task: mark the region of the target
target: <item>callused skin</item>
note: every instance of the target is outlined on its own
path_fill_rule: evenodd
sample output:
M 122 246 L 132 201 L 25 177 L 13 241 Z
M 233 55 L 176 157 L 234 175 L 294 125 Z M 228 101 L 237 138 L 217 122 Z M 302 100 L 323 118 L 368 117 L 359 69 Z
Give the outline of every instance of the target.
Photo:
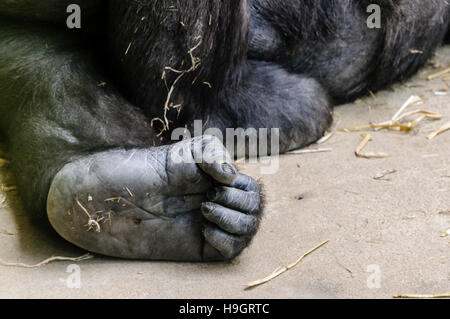
M 88 156 L 65 165 L 54 179 L 48 196 L 47 209 L 49 220 L 57 232 L 67 240 L 87 250 L 111 256 L 137 259 L 199 261 L 226 260 L 237 257 L 248 244 L 258 228 L 261 204 L 258 185 L 253 179 L 238 172 L 222 143 L 215 138 L 206 136 L 167 146 L 128 150 L 122 149 L 106 151 Z

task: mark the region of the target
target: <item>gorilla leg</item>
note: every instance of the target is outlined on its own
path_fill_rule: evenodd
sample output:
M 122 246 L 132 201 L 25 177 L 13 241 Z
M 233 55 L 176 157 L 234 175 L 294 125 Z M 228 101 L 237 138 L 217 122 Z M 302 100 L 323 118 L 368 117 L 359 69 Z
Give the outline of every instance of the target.
M 374 91 L 394 82 L 395 81 L 403 80 L 415 74 L 433 55 L 437 46 L 441 44 L 446 33 L 450 26 L 450 4 L 445 0 L 432 0 L 428 1 L 412 0 L 403 0 L 395 2 L 392 6 L 385 6 L 384 12 L 388 15 L 383 30 L 384 36 L 380 51 L 379 57 L 375 62 L 378 67 L 371 79 L 369 88 Z M 393 10 L 389 16 L 389 9 Z
M 223 134 L 227 128 L 268 128 L 280 128 L 280 148 L 282 152 L 306 145 L 320 138 L 330 123 L 330 104 L 324 91 L 315 80 L 288 72 L 279 65 L 273 63 L 249 62 L 247 58 L 248 44 L 249 7 L 247 0 L 225 1 L 179 1 L 175 7 L 170 0 L 150 0 L 138 2 L 129 0 L 116 0 L 111 3 L 111 26 L 113 65 L 119 67 L 117 77 L 128 90 L 128 97 L 145 110 L 149 117 L 163 119 L 163 109 L 170 109 L 166 123 L 171 127 L 186 126 L 193 131 L 193 120 L 203 120 L 204 128 L 219 128 Z
M 197 139 L 170 146 L 159 146 L 147 119 L 142 113 L 120 97 L 93 66 L 92 56 L 81 49 L 83 45 L 66 33 L 40 27 L 38 32 L 30 28 L 1 25 L 0 30 L 0 95 L 4 97 L 0 102 L 0 130 L 8 142 L 12 170 L 19 193 L 28 211 L 44 211 L 46 206 L 49 220 L 58 233 L 71 242 L 90 251 L 118 257 L 193 261 L 229 259 L 235 257 L 248 245 L 258 226 L 260 207 L 259 189 L 253 180 L 237 172 L 222 145 L 213 138 Z
M 331 104 L 327 94 L 320 84 L 312 78 L 302 75 L 290 73 L 276 64 L 256 61 L 248 61 L 249 69 L 239 86 L 233 89 L 227 89 L 221 92 L 221 99 L 218 103 L 218 107 L 206 109 L 203 113 L 195 113 L 194 119 L 206 119 L 207 127 L 220 128 L 223 132 L 228 128 L 241 128 L 245 129 L 252 128 L 280 128 L 280 152 L 284 152 L 308 145 L 320 139 L 331 123 Z
M 450 21 L 448 23 L 448 29 L 445 39 L 445 43 L 450 43 Z M 450 3 L 448 3 L 447 6 L 448 6 L 447 15 L 448 19 L 450 20 Z
M 340 1 L 318 0 L 294 0 L 285 2 L 274 0 L 251 0 L 251 12 L 253 19 L 250 35 L 250 57 L 267 60 L 279 63 L 292 71 L 310 76 L 318 80 L 336 101 L 343 102 L 352 99 L 371 90 L 375 91 L 393 82 L 410 76 L 426 63 L 442 40 L 448 27 L 450 18 L 447 1 L 438 0 L 423 1 L 419 0 L 402 0 L 398 1 L 382 0 L 374 1 L 370 0 L 356 1 L 350 0 Z M 367 24 L 367 9 L 370 4 L 379 4 L 381 8 L 381 28 L 370 29 Z
M 12 158 L 12 168 L 27 209 L 34 212 L 39 211 L 44 207 L 49 184 L 52 178 L 64 164 L 93 151 L 120 147 L 152 145 L 154 139 L 146 119 L 135 109 L 118 96 L 112 88 L 101 84 L 105 79 L 93 68 L 94 62 L 91 56 L 81 50 L 82 44 L 67 34 L 40 26 L 36 28 L 0 25 L 0 90 L 2 97 L 0 108 L 3 115 L 0 119 L 0 129 L 8 142 Z

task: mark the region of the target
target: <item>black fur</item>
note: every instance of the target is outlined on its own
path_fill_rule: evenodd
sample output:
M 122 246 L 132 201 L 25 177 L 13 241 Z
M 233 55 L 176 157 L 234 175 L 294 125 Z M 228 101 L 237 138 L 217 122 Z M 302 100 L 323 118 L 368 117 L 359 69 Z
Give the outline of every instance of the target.
M 175 10 L 168 10 L 173 1 L 148 1 L 146 5 L 130 0 L 112 1 L 110 20 L 112 40 L 113 65 L 122 87 L 126 87 L 127 97 L 142 109 L 151 119 L 161 116 L 168 94 L 168 89 L 180 74 L 166 69 L 187 70 L 192 66 L 189 50 L 196 47 L 192 54 L 200 60 L 198 69 L 186 74 L 176 86 L 170 102 L 183 107 L 180 115 L 175 110 L 170 113 L 173 128 L 186 125 L 190 128 L 194 120 L 202 120 L 206 128 L 213 127 L 225 132 L 225 128 L 281 128 L 281 143 L 280 148 L 282 152 L 309 144 L 320 138 L 330 123 L 331 107 L 326 93 L 315 80 L 309 77 L 289 72 L 279 64 L 247 60 L 248 40 L 249 8 L 246 1 L 178 1 Z M 160 80 L 163 73 L 167 76 L 165 81 Z
M 194 131 L 194 120 L 202 120 L 204 128 L 216 128 L 223 134 L 227 128 L 280 128 L 280 148 L 282 152 L 307 145 L 321 137 L 331 122 L 332 101 L 346 101 L 412 75 L 430 58 L 449 30 L 450 6 L 446 0 L 232 0 L 141 0 L 77 1 L 83 9 L 82 30 L 68 30 L 65 25 L 66 7 L 71 1 L 0 0 L 0 135 L 6 140 L 11 163 L 10 168 L 26 210 L 33 212 L 47 212 L 51 223 L 64 238 L 89 250 L 119 257 L 179 260 L 213 260 L 234 258 L 248 245 L 257 230 L 262 209 L 261 191 L 246 187 L 257 182 L 239 174 L 229 158 L 224 162 L 195 162 L 193 146 L 212 147 L 212 154 L 226 154 L 222 144 L 215 139 L 193 140 L 169 146 L 171 131 L 178 126 Z M 366 24 L 368 4 L 380 4 L 382 11 L 382 29 L 369 29 Z M 184 145 L 191 151 L 189 160 L 181 165 L 171 162 L 169 155 L 176 154 L 177 145 Z M 93 221 L 102 221 L 110 219 L 97 227 Z M 111 204 L 107 197 L 121 199 Z M 240 180 L 253 181 L 243 186 Z
M 104 79 L 96 70 L 94 60 L 88 51 L 83 48 L 82 43 L 62 32 L 40 26 L 39 29 L 12 25 L 1 25 L 0 30 L 0 93 L 3 97 L 0 102 L 1 120 L 1 132 L 6 138 L 11 158 L 11 167 L 21 196 L 27 209 L 31 211 L 42 211 L 52 178 L 63 165 L 75 159 L 96 151 L 117 147 L 123 147 L 152 145 L 156 140 L 148 122 L 141 112 L 123 99 L 111 86 L 104 87 L 98 86 Z
M 310 76 L 317 79 L 337 102 L 343 102 L 351 100 L 370 91 L 375 91 L 395 81 L 402 80 L 412 75 L 427 62 L 449 28 L 449 3 L 445 0 L 401 0 L 397 1 L 385 0 L 374 1 L 370 0 L 359 1 L 347 0 L 297 0 L 287 1 L 265 0 L 251 0 L 253 23 L 250 33 L 250 57 L 275 61 L 292 71 Z M 368 17 L 367 6 L 374 3 L 381 6 L 382 25 L 380 29 L 368 29 L 366 22 Z M 277 43 L 277 48 L 273 48 L 273 43 Z M 274 34 L 277 40 L 273 40 Z

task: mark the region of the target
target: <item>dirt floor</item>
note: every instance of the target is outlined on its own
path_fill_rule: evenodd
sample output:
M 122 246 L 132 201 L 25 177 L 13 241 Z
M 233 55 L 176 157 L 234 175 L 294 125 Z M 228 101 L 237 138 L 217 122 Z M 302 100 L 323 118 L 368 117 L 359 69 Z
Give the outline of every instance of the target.
M 439 50 L 433 62 L 413 79 L 363 99 L 336 109 L 340 119 L 339 128 L 389 120 L 411 95 L 420 95 L 426 103 L 421 108 L 441 113 L 445 116 L 440 121 L 424 120 L 410 133 L 383 131 L 372 133 L 374 139 L 365 151 L 390 153 L 390 157 L 379 159 L 358 159 L 354 152 L 361 140 L 360 132 L 338 132 L 323 145 L 314 145 L 310 149 L 331 148 L 330 152 L 281 156 L 278 173 L 274 175 L 261 175 L 261 164 L 239 164 L 244 172 L 262 180 L 267 191 L 267 208 L 262 227 L 253 244 L 239 259 L 229 264 L 204 264 L 126 261 L 97 256 L 93 259 L 77 263 L 81 271 L 81 289 L 68 288 L 68 279 L 73 279 L 67 267 L 74 262 L 57 262 L 35 269 L 29 269 L 0 266 L 0 298 L 284 298 L 390 298 L 397 293 L 432 294 L 450 292 L 450 236 L 443 235 L 450 227 L 450 131 L 430 140 L 425 137 L 450 121 L 450 73 L 428 82 L 428 76 L 450 66 L 450 46 Z M 53 255 L 78 256 L 85 253 L 52 234 L 33 227 L 20 209 L 10 209 L 14 198 L 9 198 L 0 211 L 0 259 L 10 262 L 37 263 Z M 304 259 L 298 266 L 267 284 L 250 290 L 243 290 L 246 283 L 266 276 L 280 266 L 284 266 L 294 261 L 308 250 L 326 239 L 330 242 Z M 397 171 L 379 180 L 373 178 L 385 170 Z M 418 109 L 412 105 L 408 110 Z

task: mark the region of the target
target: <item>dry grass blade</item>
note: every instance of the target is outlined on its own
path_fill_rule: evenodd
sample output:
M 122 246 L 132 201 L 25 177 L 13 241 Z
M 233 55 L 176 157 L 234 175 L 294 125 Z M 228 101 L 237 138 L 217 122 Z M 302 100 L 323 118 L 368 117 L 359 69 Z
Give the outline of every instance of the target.
M 332 138 L 336 131 L 331 131 L 333 132 L 327 133 L 320 139 L 315 143 L 319 145 L 324 143 L 326 142 L 330 139 Z
M 408 106 L 423 104 L 423 100 L 417 96 L 411 96 L 402 106 L 392 118 L 391 120 L 379 123 L 371 123 L 367 125 L 353 127 L 341 128 L 339 129 L 340 131 L 349 132 L 369 130 L 372 129 L 376 131 L 386 129 L 391 131 L 406 132 L 410 131 L 421 122 L 426 119 L 437 120 L 441 120 L 443 117 L 443 115 L 438 113 L 423 109 L 419 109 L 411 112 L 403 113 Z M 417 114 L 421 115 L 414 120 L 408 122 L 401 122 L 406 118 Z
M 14 263 L 6 262 L 0 259 L 0 265 L 2 265 L 7 267 L 11 267 L 32 268 L 38 268 L 48 264 L 52 262 L 59 261 L 66 261 L 79 262 L 84 261 L 90 259 L 92 259 L 94 256 L 90 254 L 85 254 L 85 255 L 78 257 L 74 258 L 68 257 L 63 257 L 57 256 L 49 258 L 39 263 L 34 265 L 30 265 L 22 263 Z
M 131 197 L 134 197 L 134 195 L 132 191 L 127 187 L 125 187 L 125 189 Z
M 411 123 L 403 124 L 391 122 L 385 122 L 387 123 L 371 124 L 371 128 L 377 131 L 384 129 L 391 130 L 389 131 L 407 132 L 411 131 L 413 129 L 413 125 Z
M 422 99 L 418 96 L 411 96 L 402 106 L 392 118 L 392 121 L 394 121 L 398 120 L 401 114 L 404 110 L 410 106 L 415 105 L 421 105 L 424 103 Z
M 384 170 L 376 175 L 372 178 L 376 180 L 381 180 L 385 178 L 388 174 L 389 175 L 397 173 L 397 170 L 393 169 L 394 170 Z
M 324 143 L 331 139 L 335 134 L 341 121 L 341 116 L 339 113 L 335 112 L 333 112 L 334 118 L 333 124 L 329 131 L 325 133 L 323 137 L 315 143 L 319 145 Z
M 368 130 L 373 129 L 373 127 L 370 123 L 369 125 L 364 125 L 352 127 L 347 127 L 337 129 L 342 132 L 355 132 Z
M 433 91 L 434 95 L 439 96 L 445 96 L 449 94 L 447 93 L 449 93 L 447 89 L 438 89 L 440 90 L 435 90 Z
M 372 159 L 375 158 L 384 158 L 390 156 L 389 154 L 385 153 L 364 153 L 362 152 L 368 143 L 369 142 L 373 140 L 371 135 L 367 133 L 364 133 L 360 135 L 363 137 L 363 141 L 360 143 L 355 152 L 356 156 L 360 158 Z
M 304 154 L 317 153 L 330 152 L 334 150 L 331 148 L 321 148 L 319 149 L 307 149 L 297 150 L 285 153 L 287 155 L 293 155 Z
M 326 240 L 320 244 L 310 250 L 304 254 L 295 262 L 285 267 L 280 268 L 276 269 L 273 273 L 268 276 L 264 278 L 247 284 L 245 289 L 248 289 L 256 287 L 266 283 L 274 279 L 293 268 L 299 264 L 304 258 L 320 248 L 329 242 L 331 240 Z
M 6 230 L 2 229 L 0 229 L 0 234 L 11 236 L 15 235 L 14 234 Z
M 434 112 L 422 109 L 418 109 L 420 110 L 417 110 L 405 113 L 396 119 L 399 121 L 403 119 L 412 115 L 419 114 L 421 114 L 427 118 L 435 120 L 441 120 L 443 117 L 443 115 L 439 113 Z
M 446 292 L 448 293 L 436 294 L 429 294 L 431 295 L 425 294 L 399 294 L 392 296 L 395 298 L 401 298 L 418 299 L 437 298 L 450 298 L 450 292 Z
M 450 122 L 448 122 L 442 127 L 428 136 L 427 138 L 430 140 L 443 133 L 449 130 L 450 130 Z
M 202 44 L 202 40 L 199 43 L 188 51 L 188 53 L 190 56 L 192 65 L 189 69 L 185 70 L 177 70 L 173 68 L 169 67 L 165 67 L 163 72 L 162 79 L 165 80 L 166 78 L 166 71 L 170 71 L 179 74 L 175 80 L 172 84 L 170 88 L 164 105 L 164 112 L 163 119 L 157 118 L 152 119 L 151 124 L 153 128 L 155 121 L 160 121 L 163 125 L 161 132 L 157 136 L 159 137 L 165 132 L 169 130 L 169 126 L 170 124 L 168 118 L 168 111 L 171 109 L 177 109 L 179 114 L 180 113 L 182 105 L 178 105 L 174 106 L 171 102 L 172 98 L 175 88 L 178 83 L 185 75 L 185 74 L 190 73 L 196 71 L 201 64 L 200 58 L 194 56 L 194 51 Z
M 428 75 L 428 80 L 432 80 L 438 78 L 447 73 L 450 73 L 450 67 L 448 68 L 443 70 L 437 73 L 433 74 L 429 76 Z
M 89 227 L 88 230 L 89 231 L 94 228 L 95 232 L 100 233 L 101 231 L 101 227 L 98 221 L 97 219 L 97 221 L 92 218 L 91 214 L 89 214 L 88 210 L 82 205 L 78 198 L 75 199 L 77 204 L 88 217 L 89 218 L 87 226 Z

